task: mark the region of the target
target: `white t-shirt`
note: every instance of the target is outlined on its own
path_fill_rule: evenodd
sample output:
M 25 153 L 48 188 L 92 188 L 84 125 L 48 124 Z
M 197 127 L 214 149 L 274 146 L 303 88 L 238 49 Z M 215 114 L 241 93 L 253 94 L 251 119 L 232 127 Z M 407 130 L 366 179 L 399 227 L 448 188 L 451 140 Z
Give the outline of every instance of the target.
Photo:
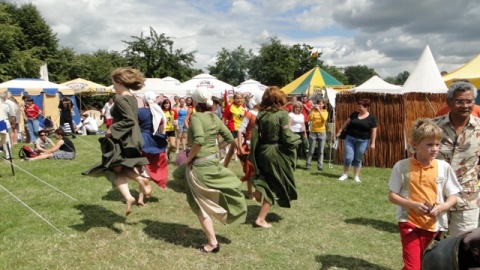
M 110 104 L 108 101 L 104 106 L 102 110 L 102 112 L 104 115 L 106 119 L 112 119 L 113 117 L 111 115 L 110 111 L 114 104 L 115 103 Z
M 89 116 L 82 121 L 77 127 L 77 129 L 79 129 L 83 126 L 85 126 L 87 130 L 91 132 L 95 132 L 99 130 L 98 129 L 97 123 L 95 119 Z
M 304 121 L 305 123 L 304 115 L 300 113 L 301 114 L 296 114 L 292 112 L 288 114 L 291 120 L 291 123 L 290 128 L 292 132 L 303 132 L 304 130 L 303 131 Z

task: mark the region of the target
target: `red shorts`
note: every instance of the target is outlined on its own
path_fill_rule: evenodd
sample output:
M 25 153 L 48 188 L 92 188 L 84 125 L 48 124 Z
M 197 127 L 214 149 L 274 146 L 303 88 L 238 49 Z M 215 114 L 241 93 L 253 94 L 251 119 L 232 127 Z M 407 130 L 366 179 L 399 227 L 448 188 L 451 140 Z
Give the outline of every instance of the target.
M 113 121 L 113 119 L 105 119 L 105 124 L 107 128 L 112 125 Z

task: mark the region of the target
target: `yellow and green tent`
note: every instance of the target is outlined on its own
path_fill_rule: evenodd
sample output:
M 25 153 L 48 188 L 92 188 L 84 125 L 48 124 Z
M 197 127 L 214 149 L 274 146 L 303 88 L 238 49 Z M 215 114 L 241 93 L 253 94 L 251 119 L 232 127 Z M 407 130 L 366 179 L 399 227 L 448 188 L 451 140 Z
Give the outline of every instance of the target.
M 285 94 L 290 95 L 299 95 L 303 94 L 310 95 L 317 91 L 326 87 L 339 88 L 347 88 L 343 84 L 331 75 L 319 67 L 317 66 L 304 74 L 287 85 L 281 89 Z

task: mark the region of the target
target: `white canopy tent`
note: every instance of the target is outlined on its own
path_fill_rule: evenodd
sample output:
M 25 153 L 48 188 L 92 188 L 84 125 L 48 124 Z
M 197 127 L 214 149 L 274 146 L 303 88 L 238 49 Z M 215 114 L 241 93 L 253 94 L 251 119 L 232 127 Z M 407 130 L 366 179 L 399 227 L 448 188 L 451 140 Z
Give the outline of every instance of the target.
M 178 86 L 182 83 L 179 80 L 172 77 L 166 77 L 161 79 L 165 82 L 170 83 L 176 86 Z
M 356 87 L 351 89 L 350 92 L 355 93 L 364 92 L 379 93 L 400 94 L 401 94 L 402 88 L 401 86 L 396 85 L 385 82 L 385 81 L 376 75 L 375 75 L 359 86 Z
M 263 93 L 267 87 L 259 82 L 255 80 L 250 79 L 243 82 L 239 85 L 237 87 L 237 91 L 241 93 L 246 96 L 261 95 L 263 95 Z
M 235 91 L 238 89 L 233 86 L 217 79 L 217 78 L 207 73 L 203 73 L 193 77 L 193 78 L 183 83 L 179 86 L 182 90 L 186 91 L 186 95 L 191 95 L 193 91 L 200 87 L 207 87 L 211 89 L 212 95 L 218 97 L 222 97 L 226 90 L 231 91 Z
M 402 93 L 420 92 L 429 93 L 446 93 L 448 89 L 441 75 L 437 65 L 431 52 L 429 45 L 426 46 L 416 65 L 414 69 L 403 86 Z
M 155 93 L 159 96 L 162 94 L 163 96 L 167 97 L 171 97 L 176 95 L 182 97 L 186 96 L 186 91 L 175 85 L 164 81 L 162 79 L 156 78 L 146 78 L 145 82 L 145 86 L 140 90 L 133 93 L 139 97 L 143 97 L 144 93 L 147 91 L 151 91 Z

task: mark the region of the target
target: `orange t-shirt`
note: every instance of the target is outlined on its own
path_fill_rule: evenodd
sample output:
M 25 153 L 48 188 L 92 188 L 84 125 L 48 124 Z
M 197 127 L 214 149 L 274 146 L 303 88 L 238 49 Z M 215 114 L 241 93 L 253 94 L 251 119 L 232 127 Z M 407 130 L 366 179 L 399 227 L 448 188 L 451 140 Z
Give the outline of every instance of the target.
M 435 115 L 435 117 L 436 117 L 440 116 L 445 115 L 450 112 L 450 107 L 449 109 L 448 105 L 445 105 L 445 106 L 439 109 Z M 480 119 L 480 106 L 475 104 L 471 114 L 472 116 L 479 117 Z

